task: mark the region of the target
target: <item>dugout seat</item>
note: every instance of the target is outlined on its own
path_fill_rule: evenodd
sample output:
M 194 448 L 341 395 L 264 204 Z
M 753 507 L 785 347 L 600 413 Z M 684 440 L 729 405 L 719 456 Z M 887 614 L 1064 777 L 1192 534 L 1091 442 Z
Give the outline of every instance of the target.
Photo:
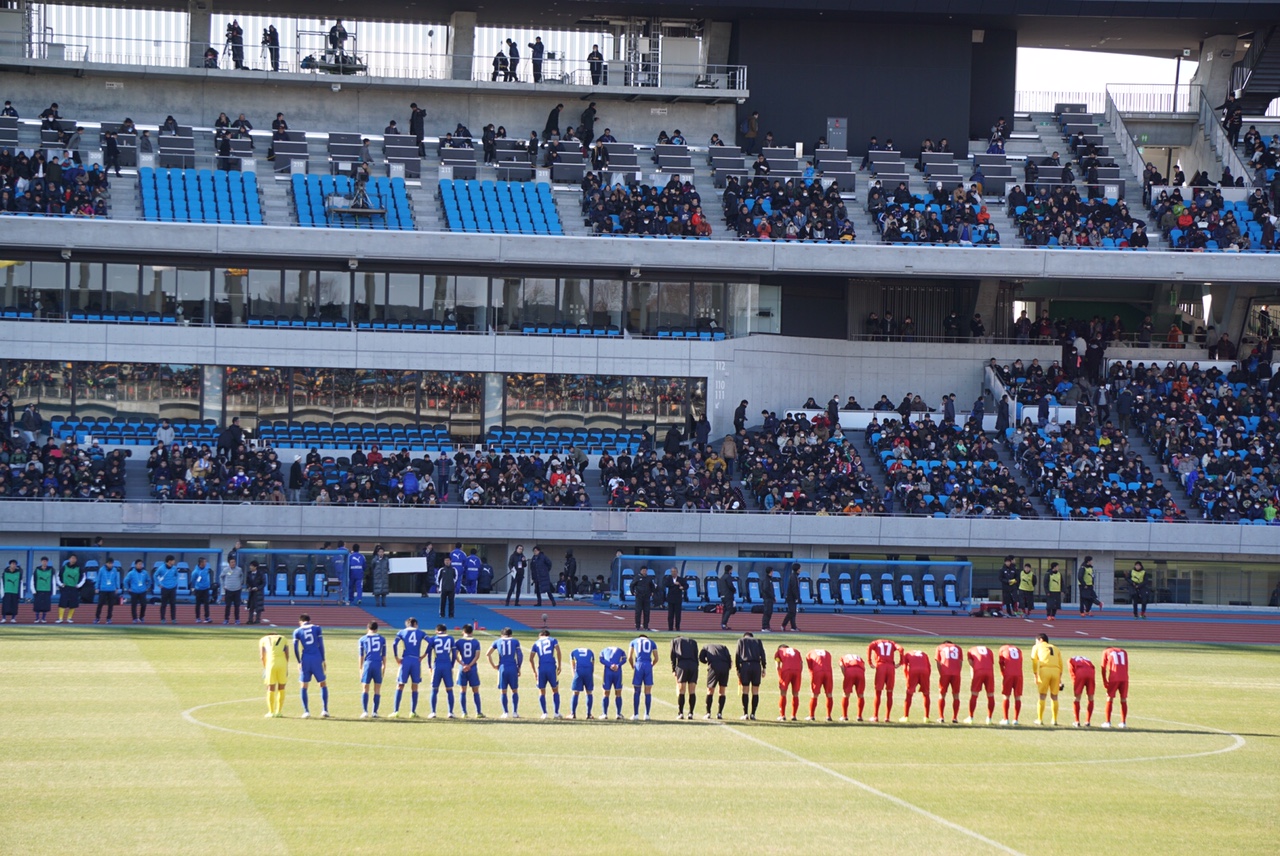
M 274 596 L 279 597 L 289 597 L 289 591 L 288 575 L 284 572 L 277 572 L 275 575 L 275 582 L 273 590 Z
M 324 573 L 316 573 L 313 575 L 312 590 L 317 597 L 325 597 L 326 587 L 326 577 Z
M 631 594 L 631 586 L 634 580 L 635 574 L 634 569 L 630 568 L 623 568 L 620 577 L 620 600 L 624 603 L 628 601 Z
M 310 596 L 310 592 L 307 584 L 307 577 L 305 573 L 297 573 L 294 578 L 293 596 L 297 598 Z
M 806 605 L 814 605 L 813 582 L 806 572 L 799 573 L 799 585 L 800 603 Z
M 708 603 L 718 602 L 720 598 L 718 579 L 715 575 L 709 574 L 706 579 L 705 584 L 705 596 Z
M 883 573 L 880 578 L 881 590 L 881 601 L 884 606 L 889 607 L 895 607 L 900 605 L 894 591 L 894 578 L 892 574 L 888 573 Z
M 908 575 L 901 576 L 901 597 L 904 605 L 914 608 L 920 606 L 915 590 L 914 576 Z
M 757 572 L 753 571 L 747 574 L 746 597 L 747 602 L 757 603 L 762 601 L 760 577 Z
M 865 605 L 873 605 L 875 602 L 872 585 L 872 579 L 870 574 L 863 573 L 859 577 L 859 600 Z
M 955 609 L 960 607 L 960 602 L 958 596 L 957 581 L 955 576 L 951 574 L 946 574 L 943 579 L 943 598 L 945 606 Z
M 853 585 L 851 576 L 848 573 L 839 575 L 837 587 L 840 602 L 847 605 L 852 605 L 856 603 L 853 593 Z
M 829 605 L 835 603 L 831 586 L 831 579 L 828 574 L 824 573 L 818 577 L 817 588 L 817 595 L 819 603 L 825 604 Z
M 930 608 L 937 608 L 941 606 L 937 596 L 936 584 L 935 577 L 929 573 L 922 576 L 922 593 L 924 605 Z

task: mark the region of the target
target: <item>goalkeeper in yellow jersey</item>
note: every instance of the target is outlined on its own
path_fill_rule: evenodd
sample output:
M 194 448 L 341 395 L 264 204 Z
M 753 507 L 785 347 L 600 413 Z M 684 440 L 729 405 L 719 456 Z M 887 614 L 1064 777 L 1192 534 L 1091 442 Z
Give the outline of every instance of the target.
M 287 682 L 287 668 L 289 660 L 289 647 L 284 637 L 278 634 L 269 634 L 261 638 L 259 642 L 260 656 L 263 668 L 264 682 L 267 688 L 268 718 L 281 717 L 285 690 Z
M 1047 634 L 1038 634 L 1037 641 L 1031 651 L 1030 658 L 1039 696 L 1037 708 L 1036 725 L 1043 725 L 1046 697 L 1051 697 L 1052 724 L 1057 726 L 1059 708 L 1058 695 L 1062 687 L 1062 678 L 1064 670 L 1064 659 L 1060 649 L 1049 642 Z

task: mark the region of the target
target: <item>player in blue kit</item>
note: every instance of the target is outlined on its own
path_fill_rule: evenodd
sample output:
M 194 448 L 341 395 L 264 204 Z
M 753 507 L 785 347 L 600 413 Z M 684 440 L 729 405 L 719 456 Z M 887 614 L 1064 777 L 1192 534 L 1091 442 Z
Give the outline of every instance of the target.
M 467 714 L 467 688 L 472 690 L 477 718 L 485 718 L 481 710 L 480 683 L 478 664 L 480 654 L 480 642 L 473 637 L 474 627 L 467 623 L 463 628 L 463 637 L 456 642 L 456 660 L 460 664 L 457 678 L 461 705 L 461 715 L 465 718 Z
M 570 656 L 573 668 L 571 710 L 570 719 L 576 719 L 580 693 L 586 691 L 586 719 L 590 720 L 594 718 L 592 713 L 593 707 L 594 674 L 595 658 L 594 652 L 590 648 L 580 647 L 572 650 Z
M 322 708 L 321 717 L 328 718 L 328 693 L 325 672 L 325 653 L 321 627 L 312 624 L 308 614 L 300 614 L 299 619 L 299 627 L 293 632 L 293 645 L 295 657 L 299 663 L 299 671 L 301 686 L 302 719 L 309 718 L 309 683 L 313 679 L 319 682 L 322 698 Z
M 434 719 L 437 715 L 437 703 L 440 686 L 445 685 L 448 705 L 448 718 L 455 719 L 454 710 L 455 700 L 453 674 L 453 666 L 455 658 L 455 640 L 448 634 L 446 625 L 440 623 L 436 628 L 436 635 L 430 638 L 428 645 L 428 654 L 432 668 L 431 711 L 428 718 Z
M 602 715 L 603 719 L 608 719 L 608 695 L 611 690 L 614 694 L 615 704 L 615 717 L 618 721 L 623 719 L 622 710 L 622 694 L 623 676 L 622 667 L 627 663 L 627 651 L 619 647 L 611 646 L 601 650 L 599 657 L 603 672 L 602 689 Z
M 548 630 L 544 629 L 539 632 L 539 637 L 532 647 L 530 661 L 540 694 L 541 718 L 547 719 L 546 689 L 549 684 L 553 691 L 554 718 L 560 719 L 560 697 L 558 685 L 558 675 L 561 669 L 561 653 L 557 640 L 551 637 Z
M 348 579 L 348 601 L 352 604 L 362 604 L 366 566 L 366 557 L 361 553 L 359 544 L 353 544 L 352 549 L 347 561 Z
M 643 633 L 630 643 L 629 663 L 634 669 L 633 678 L 634 696 L 632 721 L 639 719 L 640 700 L 643 689 L 645 708 L 644 720 L 649 720 L 652 702 L 653 666 L 657 656 L 656 644 Z
M 510 692 L 510 715 L 514 718 L 519 718 L 518 710 L 519 696 L 518 690 L 519 674 L 523 660 L 523 656 L 519 641 L 513 638 L 511 628 L 504 628 L 501 632 L 500 638 L 494 641 L 490 647 L 487 657 L 490 664 L 498 673 L 498 688 L 501 694 L 503 711 L 502 718 L 508 718 L 508 692 Z
M 377 719 L 380 704 L 381 690 L 386 661 L 386 645 L 384 637 L 378 633 L 379 623 L 372 620 L 368 625 L 366 635 L 360 638 L 358 645 L 359 663 L 361 671 L 362 697 L 362 711 L 360 718 L 369 718 L 370 685 L 373 687 L 373 704 L 372 717 Z
M 421 673 L 422 646 L 426 635 L 419 629 L 417 618 L 406 619 L 405 628 L 398 632 L 393 643 L 393 654 L 399 667 L 394 709 L 391 718 L 399 717 L 404 687 L 408 683 L 411 688 L 411 705 L 410 718 L 418 718 L 417 711 Z

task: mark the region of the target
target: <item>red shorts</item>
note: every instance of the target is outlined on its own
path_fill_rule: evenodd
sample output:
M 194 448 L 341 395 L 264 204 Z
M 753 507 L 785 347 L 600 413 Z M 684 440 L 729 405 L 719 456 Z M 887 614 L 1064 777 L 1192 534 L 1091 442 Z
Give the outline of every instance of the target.
M 1106 682 L 1105 686 L 1109 699 L 1118 693 L 1122 699 L 1127 699 L 1129 681 L 1126 679 L 1121 680 L 1115 679 Z
M 896 669 L 891 666 L 887 665 L 885 667 L 877 668 L 875 673 L 874 682 L 875 691 L 878 693 L 886 689 L 893 691 L 895 684 Z
M 797 671 L 790 671 L 786 672 L 778 672 L 780 690 L 785 694 L 788 688 L 794 693 L 798 693 L 800 689 L 802 672 Z
M 866 683 L 864 670 L 851 670 L 843 672 L 843 691 L 844 695 L 848 695 L 856 689 L 857 694 L 860 696 L 864 695 Z
M 949 675 L 939 675 L 939 689 L 940 693 L 944 694 L 949 690 L 954 695 L 958 696 L 960 691 L 960 674 Z
M 1023 692 L 1023 674 L 1020 672 L 1013 675 L 1002 675 L 1001 688 L 1001 694 L 1006 696 L 1013 695 L 1020 696 Z
M 914 672 L 906 674 L 906 694 L 909 696 L 918 689 L 926 695 L 929 693 L 929 677 L 928 673 L 922 672 Z
M 994 695 L 994 676 L 993 672 L 988 671 L 984 672 L 974 673 L 971 678 L 970 692 L 975 695 L 984 689 L 988 695 Z
M 1078 697 L 1083 693 L 1093 697 L 1095 692 L 1096 682 L 1094 671 L 1090 670 L 1089 671 L 1077 672 L 1072 679 L 1074 695 Z
M 830 670 L 810 672 L 811 686 L 811 693 L 816 696 L 820 692 L 824 692 L 828 695 L 832 694 L 833 686 L 833 674 Z

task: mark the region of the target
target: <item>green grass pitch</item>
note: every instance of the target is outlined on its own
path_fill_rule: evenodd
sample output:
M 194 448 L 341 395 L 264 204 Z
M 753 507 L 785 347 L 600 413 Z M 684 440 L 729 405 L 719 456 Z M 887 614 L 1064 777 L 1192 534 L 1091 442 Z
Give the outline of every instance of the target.
M 507 854 L 976 853 L 1274 853 L 1280 793 L 1280 656 L 1271 648 L 1155 644 L 1132 645 L 1130 730 L 1100 730 L 1102 694 L 1092 729 L 1037 729 L 1032 694 L 1027 694 L 1020 727 L 776 723 L 777 686 L 769 670 L 756 723 L 739 723 L 740 703 L 732 686 L 724 724 L 674 721 L 674 688 L 669 671 L 659 667 L 653 722 L 542 722 L 528 675 L 522 680 L 521 722 L 502 721 L 492 670 L 483 668 L 486 721 L 360 721 L 354 631 L 327 632 L 333 720 L 301 721 L 296 686 L 291 683 L 283 719 L 267 720 L 256 648 L 258 628 L 17 628 L 0 630 L 0 771 L 6 809 L 0 813 L 0 845 L 6 853 L 218 854 L 499 853 Z M 792 645 L 865 653 L 868 638 L 785 636 Z M 562 646 L 625 644 L 628 636 L 564 632 Z M 1101 661 L 1097 644 L 1067 649 Z M 900 639 L 930 652 L 938 639 Z M 394 684 L 384 685 L 384 715 L 391 707 Z M 1064 694 L 1061 721 L 1071 720 L 1069 694 Z M 632 712 L 628 673 L 623 713 Z M 771 652 L 783 636 L 764 639 Z M 656 634 L 664 655 L 668 634 Z

